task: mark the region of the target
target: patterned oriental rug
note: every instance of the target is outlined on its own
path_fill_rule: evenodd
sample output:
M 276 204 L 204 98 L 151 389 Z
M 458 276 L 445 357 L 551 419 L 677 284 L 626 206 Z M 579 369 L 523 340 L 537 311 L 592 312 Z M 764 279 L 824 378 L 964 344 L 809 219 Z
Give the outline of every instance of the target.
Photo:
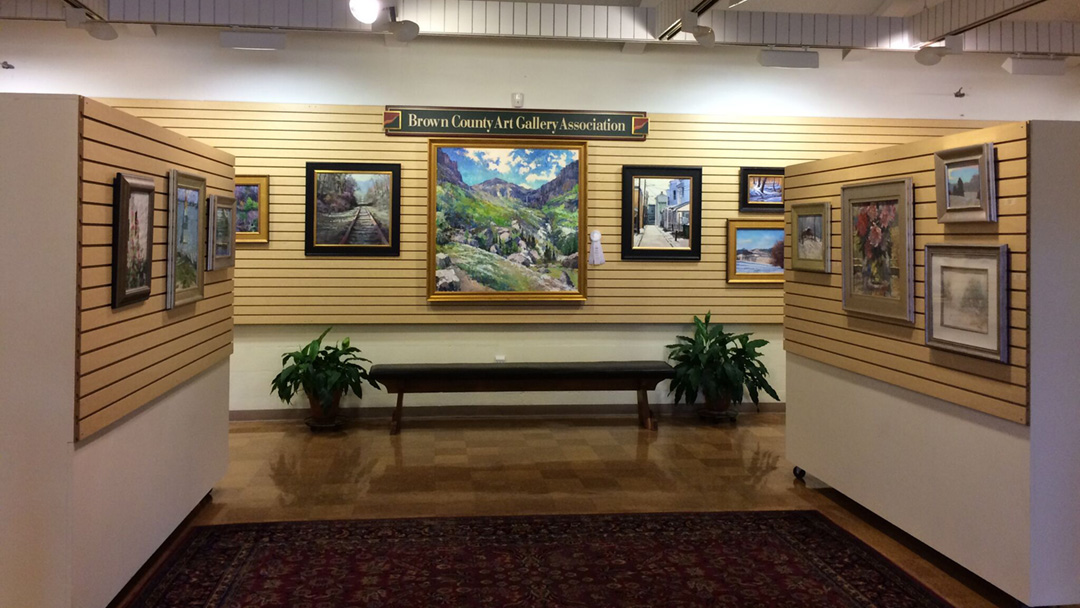
M 233 608 L 529 607 L 646 608 L 721 607 L 729 608 L 832 607 L 940 607 L 949 605 L 857 539 L 814 511 L 747 512 L 293 522 L 196 527 L 188 534 L 134 602 L 138 608 L 194 607 Z

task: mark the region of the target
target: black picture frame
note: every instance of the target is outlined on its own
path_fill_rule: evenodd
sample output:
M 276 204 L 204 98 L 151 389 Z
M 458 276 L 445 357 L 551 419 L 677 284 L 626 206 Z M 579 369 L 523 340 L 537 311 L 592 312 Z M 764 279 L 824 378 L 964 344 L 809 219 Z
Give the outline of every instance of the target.
M 305 256 L 397 257 L 400 253 L 401 164 L 380 163 L 343 163 L 307 162 L 306 167 L 305 221 Z M 358 203 L 355 198 L 356 188 L 351 192 L 334 192 L 345 186 L 335 178 L 324 179 L 321 185 L 324 190 L 320 191 L 320 175 L 345 175 L 354 177 L 365 176 L 364 184 L 370 184 L 361 196 L 370 195 L 375 202 L 368 204 Z M 389 189 L 386 203 L 382 202 L 384 187 Z M 351 224 L 348 217 L 354 205 L 356 210 Z M 357 220 L 362 221 L 363 232 L 357 231 Z M 328 199 L 335 194 L 340 197 L 336 202 Z M 358 240 L 352 235 L 364 235 Z
M 112 295 L 112 309 L 148 299 L 152 289 L 152 276 L 155 188 L 154 179 L 145 176 L 117 173 L 114 179 L 113 199 Z M 143 260 L 130 260 L 133 246 L 142 252 Z M 135 212 L 135 226 L 132 225 L 132 203 L 135 196 L 140 199 Z M 138 218 L 141 214 L 142 226 L 138 225 Z M 137 234 L 132 236 L 133 227 Z
M 702 168 L 696 167 L 627 165 L 622 168 L 622 239 L 621 258 L 625 260 L 652 261 L 697 261 L 701 260 Z M 670 184 L 667 190 L 658 195 L 666 207 L 658 212 L 659 204 L 642 204 L 642 199 L 648 200 L 649 196 L 645 180 L 669 181 L 688 180 L 689 184 Z M 678 202 L 677 197 L 687 195 L 690 200 Z M 654 245 L 644 244 L 651 240 Z
M 785 169 L 781 167 L 741 167 L 739 174 L 739 211 L 750 213 L 773 213 L 780 214 L 784 213 L 784 204 L 782 196 L 784 175 Z M 751 178 L 760 177 L 779 177 L 781 182 L 781 200 L 771 202 L 751 200 L 751 190 L 749 186 Z

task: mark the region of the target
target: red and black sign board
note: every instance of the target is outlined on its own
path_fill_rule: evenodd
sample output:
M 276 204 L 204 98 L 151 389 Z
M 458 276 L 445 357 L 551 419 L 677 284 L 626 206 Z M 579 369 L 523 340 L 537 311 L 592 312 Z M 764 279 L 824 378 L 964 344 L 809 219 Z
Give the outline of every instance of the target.
M 649 129 L 649 120 L 645 112 L 596 112 L 549 110 L 515 110 L 472 108 L 444 108 L 387 106 L 384 112 L 384 130 L 387 135 L 402 136 L 459 136 L 504 138 L 509 137 L 645 141 Z

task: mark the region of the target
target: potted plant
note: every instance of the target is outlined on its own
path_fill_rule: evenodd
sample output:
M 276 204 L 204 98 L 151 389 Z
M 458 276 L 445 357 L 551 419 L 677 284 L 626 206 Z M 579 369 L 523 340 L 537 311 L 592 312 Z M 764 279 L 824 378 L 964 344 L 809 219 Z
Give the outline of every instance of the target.
M 307 421 L 308 426 L 314 430 L 332 429 L 339 428 L 338 411 L 342 396 L 350 391 L 358 397 L 362 397 L 362 386 L 365 381 L 375 388 L 381 388 L 378 383 L 369 377 L 367 369 L 361 364 L 371 362 L 359 356 L 360 350 L 350 344 L 350 338 L 345 338 L 339 345 L 322 344 L 323 339 L 330 331 L 329 327 L 317 338 L 299 350 L 285 353 L 282 358 L 282 369 L 271 382 L 271 387 L 283 402 L 288 403 L 302 389 L 309 401 L 311 416 Z
M 758 349 L 766 345 L 766 340 L 751 340 L 750 333 L 736 334 L 725 332 L 722 324 L 710 325 L 711 313 L 706 313 L 704 321 L 694 316 L 695 331 L 693 337 L 677 336 L 677 342 L 668 346 L 668 357 L 674 364 L 675 375 L 670 384 L 670 391 L 674 393 L 675 403 L 685 400 L 686 404 L 694 404 L 699 394 L 703 395 L 705 403 L 697 412 L 704 419 L 715 422 L 736 420 L 738 406 L 747 393 L 756 406 L 759 402 L 759 390 L 778 400 L 778 395 L 766 379 L 768 371 L 764 363 L 759 360 L 762 354 Z

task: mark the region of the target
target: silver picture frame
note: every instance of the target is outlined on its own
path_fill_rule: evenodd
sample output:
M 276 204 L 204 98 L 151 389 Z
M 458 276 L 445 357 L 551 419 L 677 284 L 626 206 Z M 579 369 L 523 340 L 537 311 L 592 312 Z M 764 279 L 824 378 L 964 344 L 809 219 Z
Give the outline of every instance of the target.
M 1009 254 L 1007 245 L 967 245 L 927 244 L 925 252 L 926 281 L 925 286 L 925 343 L 931 347 L 1005 363 L 1009 360 L 1008 268 Z
M 997 202 L 994 148 L 992 142 L 977 145 L 955 148 L 934 153 L 938 221 L 942 223 L 997 222 Z
M 166 310 L 201 300 L 204 292 L 205 247 L 206 233 L 206 179 L 200 176 L 185 173 L 172 169 L 169 173 L 168 254 L 167 261 Z
M 829 202 L 818 203 L 801 203 L 791 205 L 791 244 L 792 250 L 790 265 L 791 270 L 831 274 L 831 206 Z
M 911 178 L 846 185 L 842 187 L 842 216 L 841 220 L 842 240 L 842 306 L 845 311 L 911 322 L 915 321 L 914 290 L 913 182 Z

